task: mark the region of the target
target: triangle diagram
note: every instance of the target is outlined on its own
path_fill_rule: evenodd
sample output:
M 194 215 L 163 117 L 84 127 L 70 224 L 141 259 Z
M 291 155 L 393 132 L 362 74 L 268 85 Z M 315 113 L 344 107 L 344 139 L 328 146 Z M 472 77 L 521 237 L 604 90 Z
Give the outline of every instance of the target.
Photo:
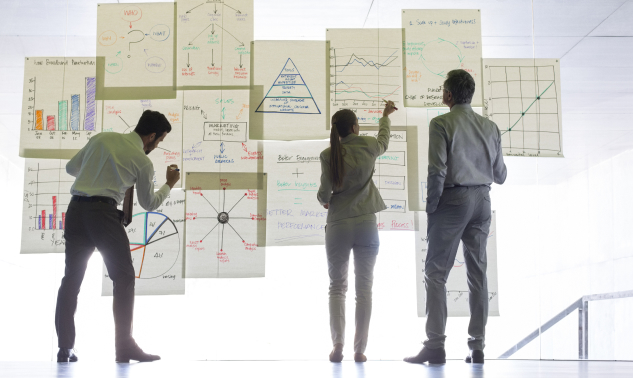
M 277 78 L 256 110 L 256 112 L 265 113 L 282 113 L 305 114 L 321 114 L 321 113 L 309 89 L 298 70 L 293 61 L 289 58 Z

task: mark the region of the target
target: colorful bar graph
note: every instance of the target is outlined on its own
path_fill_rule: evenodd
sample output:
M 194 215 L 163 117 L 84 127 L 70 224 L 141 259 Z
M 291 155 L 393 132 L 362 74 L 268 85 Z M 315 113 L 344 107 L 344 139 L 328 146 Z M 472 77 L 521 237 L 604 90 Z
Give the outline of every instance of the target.
M 58 130 L 68 130 L 68 119 L 67 121 L 68 113 L 68 100 L 58 101 Z
M 36 110 L 35 125 L 35 129 L 38 130 L 43 130 L 43 110 Z
M 84 125 L 84 130 L 89 131 L 95 131 L 96 109 L 96 77 L 86 77 L 86 87 L 85 91 L 86 105 Z
M 52 196 L 53 207 L 53 211 L 51 215 L 52 216 L 51 227 L 54 230 L 57 223 L 57 196 Z
M 54 229 L 54 225 L 53 216 L 52 214 L 49 214 L 49 229 Z
M 38 215 L 38 229 L 42 229 L 42 219 L 41 215 Z
M 65 212 L 62 212 L 62 221 L 59 223 L 61 224 L 60 229 L 66 230 L 65 229 Z
M 75 131 L 79 130 L 80 116 L 80 95 L 78 94 L 74 94 L 72 95 L 71 96 L 71 111 L 70 122 L 71 130 L 75 130 Z
M 41 229 L 45 229 L 46 227 L 46 214 L 45 210 L 42 210 L 41 221 Z
M 55 116 L 53 115 L 48 115 L 47 118 L 47 130 L 51 131 L 55 131 L 56 129 L 55 120 Z

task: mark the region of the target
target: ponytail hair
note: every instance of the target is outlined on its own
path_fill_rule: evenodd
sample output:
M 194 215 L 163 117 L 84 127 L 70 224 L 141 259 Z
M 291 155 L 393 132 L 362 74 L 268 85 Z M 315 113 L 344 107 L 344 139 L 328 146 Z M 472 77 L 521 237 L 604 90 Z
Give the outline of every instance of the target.
M 332 124 L 330 138 L 330 146 L 331 150 L 330 163 L 330 169 L 331 179 L 334 188 L 341 187 L 343 183 L 343 177 L 345 173 L 345 168 L 343 160 L 343 150 L 339 138 L 343 138 L 352 133 L 353 127 L 357 122 L 357 118 L 354 112 L 348 109 L 341 109 L 334 114 L 332 118 Z

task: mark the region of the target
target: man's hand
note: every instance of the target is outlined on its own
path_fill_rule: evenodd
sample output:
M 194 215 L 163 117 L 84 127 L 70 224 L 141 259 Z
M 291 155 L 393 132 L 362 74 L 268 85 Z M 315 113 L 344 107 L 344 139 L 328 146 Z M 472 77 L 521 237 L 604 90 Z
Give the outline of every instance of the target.
M 322 206 L 326 209 L 329 209 L 329 203 L 328 203 Z
M 395 105 L 393 101 L 387 101 L 385 105 L 385 107 L 383 111 L 383 117 L 387 117 L 394 112 L 395 112 Z
M 166 183 L 173 189 L 174 185 L 179 181 L 180 177 L 180 173 L 177 164 L 173 164 L 169 166 L 168 165 L 167 170 L 166 177 L 167 181 Z

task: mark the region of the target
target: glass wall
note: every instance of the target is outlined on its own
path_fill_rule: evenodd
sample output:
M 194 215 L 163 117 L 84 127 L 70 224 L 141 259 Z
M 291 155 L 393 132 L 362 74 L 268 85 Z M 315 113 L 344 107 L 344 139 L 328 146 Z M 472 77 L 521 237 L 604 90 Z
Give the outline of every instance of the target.
M 365 27 L 401 27 L 400 9 L 427 8 L 481 8 L 484 58 L 559 58 L 561 69 L 563 140 L 564 158 L 507 157 L 508 178 L 504 186 L 493 185 L 492 204 L 497 216 L 498 269 L 500 315 L 488 319 L 486 357 L 498 358 L 583 296 L 633 290 L 633 243 L 630 236 L 633 225 L 633 200 L 629 192 L 633 162 L 633 48 L 633 35 L 626 21 L 633 13 L 633 5 L 624 1 L 448 1 L 441 4 L 428 1 L 376 1 L 367 18 Z M 328 280 L 324 247 L 271 247 L 266 250 L 266 278 L 253 279 L 187 279 L 185 296 L 137 296 L 134 332 L 140 346 L 150 353 L 162 354 L 163 359 L 206 360 L 326 359 L 331 348 L 328 319 Z M 64 255 L 19 255 L 21 202 L 24 164 L 18 153 L 23 61 L 26 56 L 89 56 L 95 54 L 96 4 L 85 5 L 60 3 L 59 19 L 81 20 L 81 29 L 71 23 L 54 35 L 40 35 L 46 27 L 21 30 L 15 22 L 0 35 L 0 47 L 9 53 L 0 62 L 0 114 L 0 185 L 5 211 L 2 221 L 3 248 L 0 254 L 0 285 L 4 304 L 0 318 L 0 358 L 7 360 L 51 360 L 56 352 L 56 337 L 53 323 L 56 292 L 63 273 Z M 382 232 L 374 285 L 373 312 L 367 356 L 371 359 L 397 360 L 420 351 L 425 319 L 417 317 L 415 241 L 413 232 Z M 294 1 L 255 2 L 257 39 L 324 39 L 325 28 L 362 27 L 369 2 L 327 3 L 329 7 L 301 5 L 306 18 L 289 20 L 285 15 L 299 10 Z M 94 254 L 79 297 L 77 350 L 82 360 L 100 360 L 115 353 L 111 298 L 101 296 L 102 259 Z M 588 302 L 588 359 L 633 359 L 633 297 Z M 579 355 L 579 310 L 570 313 L 509 357 L 523 359 L 577 359 Z M 448 319 L 447 357 L 460 360 L 467 354 L 467 317 Z M 350 279 L 347 304 L 348 321 L 346 357 L 352 356 L 354 285 Z M 27 5 L 12 5 L 3 18 L 18 17 Z M 428 132 L 428 125 L 418 125 L 420 133 Z M 322 9 L 342 9 L 333 14 Z

